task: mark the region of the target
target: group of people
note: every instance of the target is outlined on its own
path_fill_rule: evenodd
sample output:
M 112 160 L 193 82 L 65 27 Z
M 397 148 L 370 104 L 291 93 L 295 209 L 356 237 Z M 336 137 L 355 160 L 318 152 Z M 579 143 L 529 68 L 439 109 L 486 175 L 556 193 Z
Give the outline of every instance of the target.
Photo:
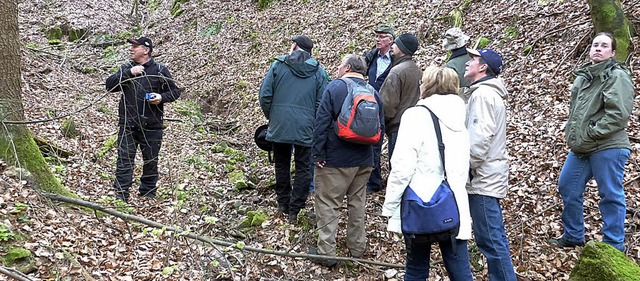
M 439 243 L 447 272 L 452 280 L 473 280 L 466 242 L 474 236 L 475 242 L 487 260 L 489 280 L 516 280 L 500 203 L 507 193 L 509 171 L 506 139 L 507 89 L 499 76 L 503 66 L 502 56 L 491 49 L 466 49 L 468 37 L 458 27 L 446 30 L 442 47 L 451 53 L 447 64 L 441 67 L 429 66 L 423 72 L 412 57 L 419 48 L 419 40 L 415 35 L 407 33 L 396 36 L 392 26 L 381 24 L 374 29 L 376 47 L 362 55 L 346 54 L 338 67 L 335 80 L 331 80 L 324 68 L 312 57 L 313 41 L 306 35 L 293 36 L 289 54 L 276 57 L 260 86 L 259 99 L 261 108 L 269 122 L 266 137 L 273 145 L 277 200 L 280 212 L 294 224 L 305 206 L 311 183 L 315 183 L 314 207 L 318 233 L 317 247 L 311 248 L 308 253 L 325 256 L 314 261 L 330 266 L 336 265 L 336 232 L 341 207 L 346 196 L 348 212 L 346 245 L 351 256 L 360 258 L 366 251 L 365 211 L 367 194 L 382 190 L 380 159 L 383 137 L 375 144 L 355 143 L 342 139 L 336 134 L 335 123 L 352 84 L 371 85 L 379 111 L 380 128 L 388 140 L 390 173 L 388 177 L 382 215 L 389 217 L 388 231 L 400 233 L 400 205 L 403 192 L 408 185 L 427 203 L 446 172 L 460 212 L 460 226 L 455 241 Z M 626 129 L 633 106 L 634 90 L 629 71 L 614 59 L 616 40 L 610 33 L 597 33 L 590 47 L 590 62 L 576 69 L 565 135 L 570 151 L 559 177 L 559 189 L 564 205 L 562 213 L 563 235 L 549 241 L 559 247 L 584 246 L 583 198 L 586 184 L 593 177 L 598 184 L 605 242 L 624 252 L 625 195 L 622 184 L 625 164 L 630 154 L 630 144 Z M 133 163 L 138 146 L 142 152 L 144 163 L 139 190 L 140 196 L 154 197 L 156 190 L 158 153 L 162 137 L 163 104 L 178 99 L 180 91 L 166 68 L 151 58 L 153 45 L 149 38 L 129 39 L 131 60 L 106 80 L 107 91 L 122 92 L 119 111 L 118 156 L 114 189 L 118 198 L 127 202 L 132 181 Z M 431 243 L 418 236 L 404 236 L 407 253 L 405 280 L 424 280 L 428 278 Z M 421 107 L 427 107 L 437 116 L 445 149 L 445 166 L 440 162 L 436 136 L 429 112 Z M 295 161 L 295 177 L 291 179 L 291 154 Z

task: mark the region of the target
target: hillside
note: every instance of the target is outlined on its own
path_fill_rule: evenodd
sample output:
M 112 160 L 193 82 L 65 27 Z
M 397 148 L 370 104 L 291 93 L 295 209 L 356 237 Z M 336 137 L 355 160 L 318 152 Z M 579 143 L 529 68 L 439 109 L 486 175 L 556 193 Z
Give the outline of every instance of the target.
M 39 0 L 20 2 L 19 23 L 22 43 L 23 99 L 27 120 L 59 119 L 29 125 L 34 134 L 74 154 L 68 158 L 49 157 L 51 167 L 63 184 L 82 198 L 173 227 L 233 243 L 241 241 L 248 247 L 303 254 L 314 243 L 315 233 L 308 223 L 293 227 L 278 215 L 272 183 L 274 176 L 266 154 L 253 145 L 253 129 L 267 122 L 258 105 L 257 92 L 273 56 L 287 53 L 292 35 L 303 33 L 315 40 L 314 57 L 334 76 L 342 54 L 359 53 L 374 46 L 373 27 L 380 22 L 392 23 L 397 33 L 412 32 L 420 36 L 420 47 L 415 57 L 421 67 L 442 63 L 447 56 L 440 46 L 440 37 L 450 25 L 444 16 L 465 1 L 408 1 L 386 0 L 364 1 L 275 1 L 262 11 L 254 0 L 232 1 L 196 0 L 168 1 L 156 0 L 124 1 Z M 586 1 L 472 1 L 463 12 L 462 29 L 475 40 L 481 36 L 492 40 L 489 46 L 503 54 L 505 65 L 502 75 L 511 94 L 508 100 L 508 143 L 510 158 L 510 193 L 502 202 L 514 266 L 521 280 L 566 280 L 580 251 L 553 248 L 546 239 L 561 235 L 560 213 L 563 206 L 557 190 L 557 178 L 567 153 L 564 136 L 573 68 L 586 61 L 591 25 Z M 44 199 L 3 165 L 0 205 L 1 222 L 26 239 L 13 242 L 34 252 L 37 270 L 30 276 L 47 280 L 367 280 L 401 279 L 404 270 L 348 261 L 331 270 L 303 259 L 216 247 L 188 239 L 179 232 L 159 231 L 138 223 L 128 223 L 113 217 L 98 217 L 75 208 L 61 207 Z M 168 120 L 160 156 L 160 199 L 149 202 L 134 196 L 129 207 L 114 206 L 112 187 L 117 152 L 112 146 L 117 130 L 117 104 L 120 94 L 105 92 L 104 80 L 128 58 L 128 46 L 123 39 L 144 35 L 154 40 L 155 58 L 167 66 L 183 92 L 180 101 L 165 107 Z M 625 173 L 628 256 L 640 262 L 640 169 L 639 105 L 637 98 L 629 129 L 633 148 Z M 386 220 L 379 215 L 384 193 L 367 198 L 367 226 L 369 247 L 364 259 L 399 265 L 405 264 L 404 243 L 386 230 Z M 602 239 L 597 190 L 591 181 L 585 200 L 587 239 Z M 238 228 L 248 211 L 264 211 L 270 218 L 257 228 Z M 64 34 L 59 45 L 50 45 L 44 33 L 55 28 L 66 34 L 81 30 L 83 34 L 76 42 Z M 487 280 L 486 268 L 476 247 L 471 246 L 475 280 Z M 627 16 L 640 29 L 640 0 L 623 0 Z M 62 136 L 61 128 L 66 119 L 78 124 L 79 136 L 73 139 Z M 630 62 L 637 91 L 640 86 L 640 57 L 635 53 Z M 430 280 L 448 280 L 442 262 L 435 262 Z M 256 186 L 238 191 L 229 179 L 240 176 Z M 214 253 L 224 255 L 235 269 L 214 265 Z M 345 217 L 339 226 L 338 247 L 345 251 Z M 634 46 L 640 46 L 640 38 L 634 37 Z M 136 176 L 142 170 L 138 157 Z M 534 44 L 528 56 L 523 50 Z M 433 254 L 433 261 L 441 260 L 438 254 Z M 311 196 L 307 207 L 314 207 Z

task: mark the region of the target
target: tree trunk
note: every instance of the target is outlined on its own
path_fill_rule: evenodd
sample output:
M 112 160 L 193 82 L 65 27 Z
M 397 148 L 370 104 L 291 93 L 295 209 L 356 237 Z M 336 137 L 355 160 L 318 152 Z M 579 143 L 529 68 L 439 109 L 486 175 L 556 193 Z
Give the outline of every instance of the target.
M 594 27 L 596 33 L 601 32 L 611 32 L 614 36 L 617 44 L 615 58 L 621 62 L 626 62 L 631 51 L 631 35 L 630 25 L 624 14 L 621 2 L 618 0 L 589 0 L 588 2 L 591 12 L 591 16 Z
M 43 157 L 33 139 L 30 130 L 23 124 L 8 124 L 3 121 L 24 121 L 24 109 L 22 104 L 20 79 L 21 75 L 20 62 L 20 51 L 18 21 L 18 0 L 1 0 L 0 5 L 0 48 L 1 52 L 0 57 L 0 122 L 0 156 L 7 164 L 28 170 L 31 174 L 33 179 L 38 187 L 49 192 L 70 195 L 68 191 L 61 185 L 48 168 Z

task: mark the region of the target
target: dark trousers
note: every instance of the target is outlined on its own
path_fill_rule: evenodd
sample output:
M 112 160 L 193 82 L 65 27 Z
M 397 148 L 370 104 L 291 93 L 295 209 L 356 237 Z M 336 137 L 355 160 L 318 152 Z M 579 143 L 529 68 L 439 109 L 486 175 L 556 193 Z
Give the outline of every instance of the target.
M 276 190 L 277 200 L 281 211 L 291 215 L 296 214 L 305 207 L 307 197 L 309 193 L 309 188 L 311 181 L 311 147 L 307 147 L 283 143 L 274 143 L 273 146 L 276 182 Z M 293 145 L 295 168 L 295 173 L 293 181 L 293 189 L 291 183 L 291 149 Z
M 391 170 L 391 161 L 397 138 L 398 134 L 398 131 L 393 131 L 395 132 L 391 132 L 387 133 L 388 143 L 388 156 L 389 166 L 389 170 Z
M 430 257 L 432 244 L 423 238 L 420 237 L 410 238 L 410 236 L 405 234 L 404 237 L 407 253 L 406 264 L 406 270 L 404 278 L 405 281 L 411 281 L 418 280 L 422 281 L 428 279 L 430 266 Z M 471 281 L 473 280 L 468 249 L 466 240 L 461 240 L 455 239 L 455 248 L 451 241 L 439 242 L 438 241 L 446 270 L 451 281 Z
M 158 156 L 161 145 L 163 131 L 160 129 L 143 129 L 135 127 L 127 127 L 121 126 L 118 133 L 118 157 L 116 165 L 116 178 L 114 186 L 116 192 L 128 198 L 128 191 L 132 184 L 132 180 L 136 154 L 139 146 L 142 153 L 143 161 L 143 172 L 140 181 L 139 190 L 140 194 L 155 193 L 158 179 L 158 171 L 157 167 L 158 161 Z
M 381 138 L 379 142 L 373 146 L 374 166 L 371 174 L 368 180 L 367 189 L 374 191 L 379 191 L 382 189 L 381 166 L 381 162 L 380 160 L 381 156 L 381 152 L 384 135 L 385 134 L 381 134 Z

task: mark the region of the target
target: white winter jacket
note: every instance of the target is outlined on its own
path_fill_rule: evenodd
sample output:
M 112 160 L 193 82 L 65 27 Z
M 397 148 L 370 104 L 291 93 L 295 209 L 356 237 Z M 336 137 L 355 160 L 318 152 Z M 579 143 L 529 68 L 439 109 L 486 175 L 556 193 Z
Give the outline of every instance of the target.
M 432 120 L 429 111 L 419 105 L 406 110 L 402 116 L 395 148 L 391 161 L 392 169 L 388 178 L 385 199 L 381 215 L 390 217 L 387 230 L 401 234 L 400 206 L 402 195 L 407 186 L 411 186 L 423 201 L 429 201 L 440 184 L 444 176 L 440 159 L 436 136 Z M 465 126 L 465 105 L 462 99 L 456 95 L 434 95 L 425 99 L 419 100 L 417 104 L 429 107 L 439 119 L 445 151 L 445 162 L 448 180 L 456 198 L 460 215 L 460 227 L 457 239 L 466 240 L 471 239 L 471 219 L 469 210 L 468 197 L 465 187 L 467 181 L 469 168 L 469 136 Z
M 469 99 L 467 105 L 467 114 L 466 127 L 469 131 L 471 156 L 470 165 L 472 178 L 467 184 L 468 193 L 488 196 L 498 198 L 505 198 L 508 187 L 508 157 L 506 147 L 506 109 L 504 100 L 507 96 L 507 91 L 501 78 L 493 78 L 471 85 L 465 94 Z

